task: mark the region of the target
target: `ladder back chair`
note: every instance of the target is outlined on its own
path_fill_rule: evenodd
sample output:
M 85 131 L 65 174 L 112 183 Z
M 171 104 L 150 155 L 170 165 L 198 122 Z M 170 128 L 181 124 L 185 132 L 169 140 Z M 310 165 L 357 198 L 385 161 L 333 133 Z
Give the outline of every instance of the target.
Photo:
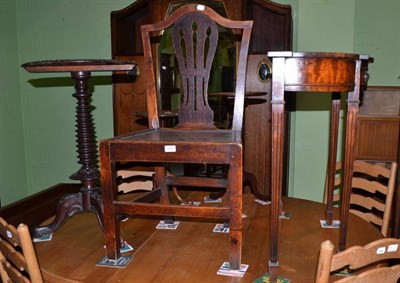
M 333 187 L 333 202 L 335 206 L 339 206 L 338 205 L 340 201 L 340 197 L 342 184 L 342 162 L 340 161 L 335 163 L 335 175 Z M 326 178 L 324 196 L 324 204 L 327 204 L 328 183 L 328 178 Z
M 250 37 L 253 21 L 232 21 L 221 16 L 209 7 L 203 5 L 190 4 L 181 7 L 165 20 L 155 24 L 141 26 L 145 63 L 144 73 L 146 78 L 148 119 L 149 129 L 143 131 L 100 141 L 100 161 L 103 198 L 106 246 L 107 257 L 111 260 L 117 260 L 119 256 L 120 232 L 119 219 L 121 215 L 154 215 L 170 217 L 176 216 L 221 219 L 229 219 L 229 260 L 231 269 L 239 269 L 241 260 L 242 236 L 242 190 L 243 150 L 241 133 L 242 129 L 247 58 Z M 234 115 L 231 129 L 218 129 L 213 123 L 213 112 L 208 104 L 208 85 L 213 58 L 217 48 L 218 35 L 218 25 L 236 31 L 238 55 L 235 86 Z M 174 52 L 178 63 L 183 91 L 177 126 L 173 128 L 160 128 L 157 101 L 157 81 L 152 44 L 163 31 L 171 26 Z M 131 201 L 121 201 L 117 199 L 116 174 L 116 166 L 119 162 L 151 163 L 154 167 L 154 187 L 148 196 Z M 219 206 L 184 206 L 171 204 L 168 196 L 169 188 L 174 186 L 190 186 L 204 188 L 226 188 L 227 205 Z M 164 165 L 168 163 L 183 164 L 220 164 L 228 167 L 226 178 L 215 178 L 192 176 L 179 176 L 168 174 Z
M 29 282 L 36 283 L 41 283 L 43 280 L 41 272 L 28 227 L 24 224 L 20 224 L 17 228 L 7 223 L 4 219 L 0 217 L 0 270 L 2 282 L 8 282 L 25 283 Z
M 380 164 L 373 164 L 368 162 L 356 160 L 354 163 L 352 184 L 350 202 L 350 211 L 369 222 L 380 227 L 382 234 L 387 237 L 391 213 L 395 187 L 397 168 L 397 162 L 391 162 L 389 169 Z
M 399 248 L 400 240 L 392 238 L 385 238 L 370 243 L 364 247 L 358 246 L 351 247 L 341 252 L 334 254 L 334 246 L 329 240 L 322 242 L 319 257 L 315 283 L 326 283 L 330 282 L 330 273 L 341 269 L 347 266 L 353 270 L 359 269 L 371 264 L 376 263 L 377 267 L 373 268 L 369 266 L 368 270 L 361 270 L 353 275 L 333 282 L 338 283 L 343 283 L 348 282 L 355 283 L 376 282 L 395 283 L 400 277 L 400 265 L 386 266 L 378 266 L 378 262 L 381 265 L 383 260 L 392 259 L 399 259 L 400 255 Z
M 395 187 L 397 168 L 397 163 L 392 161 L 388 167 L 380 163 L 372 163 L 355 159 L 353 166 L 353 173 L 350 200 L 350 212 L 379 227 L 383 236 L 387 237 L 391 214 L 392 210 Z M 335 189 L 333 197 L 334 202 L 339 203 L 341 190 L 341 162 L 337 162 L 336 167 L 338 173 L 335 178 Z

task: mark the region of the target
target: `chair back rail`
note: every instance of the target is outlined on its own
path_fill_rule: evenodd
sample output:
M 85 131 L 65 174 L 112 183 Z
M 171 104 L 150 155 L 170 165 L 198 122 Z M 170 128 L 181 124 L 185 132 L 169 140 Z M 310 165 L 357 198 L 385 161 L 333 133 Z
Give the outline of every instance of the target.
M 235 85 L 235 98 L 233 116 L 232 129 L 242 131 L 245 82 L 248 48 L 252 26 L 252 21 L 234 21 L 224 18 L 208 7 L 194 4 L 182 6 L 163 22 L 141 26 L 144 49 L 146 85 L 148 94 L 147 99 L 147 104 L 149 127 L 154 128 L 159 128 L 159 123 L 157 102 L 156 75 L 155 64 L 152 53 L 152 37 L 159 35 L 164 30 L 173 26 L 173 45 L 181 76 L 183 88 L 183 97 L 179 113 L 179 127 L 196 128 L 200 129 L 209 128 L 214 128 L 213 119 L 214 114 L 208 103 L 208 92 L 207 88 L 210 76 L 211 67 L 216 50 L 219 36 L 218 25 L 228 28 L 242 30 L 241 39 L 241 45 L 237 67 Z
M 319 258 L 316 276 L 316 283 L 325 283 L 329 282 L 330 273 L 341 269 L 347 266 L 353 270 L 368 266 L 371 264 L 383 261 L 389 259 L 396 259 L 400 258 L 400 240 L 392 238 L 385 238 L 370 243 L 363 247 L 359 246 L 353 246 L 341 252 L 334 254 L 334 246 L 329 240 L 322 242 Z M 336 281 L 337 283 L 350 282 L 395 282 L 400 276 L 400 264 L 392 267 L 376 267 L 352 276 Z

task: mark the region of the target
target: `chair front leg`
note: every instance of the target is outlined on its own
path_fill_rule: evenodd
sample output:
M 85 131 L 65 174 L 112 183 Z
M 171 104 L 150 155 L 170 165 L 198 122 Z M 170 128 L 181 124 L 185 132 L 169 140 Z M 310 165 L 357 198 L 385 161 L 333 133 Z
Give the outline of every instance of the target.
M 100 144 L 100 162 L 102 189 L 103 204 L 104 222 L 105 234 L 106 254 L 108 259 L 115 260 L 119 259 L 120 253 L 120 233 L 119 220 L 114 212 L 114 201 L 117 195 L 116 173 L 115 166 L 115 162 L 111 162 L 110 157 L 109 144 L 105 142 Z
M 239 270 L 241 263 L 242 241 L 242 166 L 234 165 L 230 164 L 228 172 L 228 189 L 229 195 L 230 215 L 229 246 L 229 255 L 230 269 L 235 270 Z

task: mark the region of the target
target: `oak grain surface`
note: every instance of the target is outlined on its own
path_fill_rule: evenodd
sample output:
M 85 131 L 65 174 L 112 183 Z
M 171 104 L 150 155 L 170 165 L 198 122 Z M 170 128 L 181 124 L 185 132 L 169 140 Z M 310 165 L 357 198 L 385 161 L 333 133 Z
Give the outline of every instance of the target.
M 177 230 L 166 231 L 154 229 L 160 219 L 148 217 L 133 217 L 121 223 L 121 235 L 135 250 L 123 255 L 133 255 L 133 259 L 125 269 L 95 266 L 96 262 L 105 255 L 104 236 L 97 222 L 95 214 L 90 213 L 79 213 L 66 222 L 53 236 L 52 241 L 35 243 L 36 249 L 41 267 L 47 278 L 51 278 L 51 282 L 62 282 L 62 279 L 78 282 L 190 282 L 252 282 L 268 271 L 269 247 L 269 234 L 270 205 L 262 206 L 254 201 L 254 195 L 244 193 L 243 202 L 243 213 L 247 216 L 243 222 L 243 236 L 244 240 L 242 262 L 251 265 L 243 278 L 224 277 L 216 274 L 219 267 L 224 261 L 228 261 L 228 234 L 212 233 L 213 228 L 217 222 L 213 220 L 202 220 L 180 219 L 181 223 Z M 293 282 L 313 282 L 318 258 L 318 253 L 321 242 L 329 238 L 337 249 L 339 236 L 338 229 L 322 229 L 318 221 L 324 217 L 324 206 L 320 203 L 292 198 L 283 198 L 283 209 L 292 211 L 291 220 L 282 220 L 279 242 L 279 256 L 280 262 L 279 275 L 288 278 Z M 360 218 L 349 214 L 348 245 L 363 245 L 381 237 L 377 229 Z M 188 196 L 192 200 L 201 200 L 207 193 L 195 192 Z M 335 219 L 337 219 L 339 211 L 335 210 Z

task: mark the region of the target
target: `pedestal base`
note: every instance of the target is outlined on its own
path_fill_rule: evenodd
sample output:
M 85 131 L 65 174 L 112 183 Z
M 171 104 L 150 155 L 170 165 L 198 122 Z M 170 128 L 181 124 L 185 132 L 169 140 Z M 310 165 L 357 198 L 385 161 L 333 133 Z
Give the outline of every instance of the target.
M 70 217 L 79 212 L 90 211 L 95 213 L 97 217 L 99 224 L 104 232 L 103 214 L 101 201 L 100 188 L 90 189 L 81 188 L 81 192 L 73 194 L 68 194 L 62 197 L 59 201 L 57 208 L 56 216 L 52 223 L 48 225 L 44 226 L 39 226 L 34 229 L 33 233 L 35 238 L 39 238 L 44 235 L 52 233 L 61 227 L 64 222 Z

